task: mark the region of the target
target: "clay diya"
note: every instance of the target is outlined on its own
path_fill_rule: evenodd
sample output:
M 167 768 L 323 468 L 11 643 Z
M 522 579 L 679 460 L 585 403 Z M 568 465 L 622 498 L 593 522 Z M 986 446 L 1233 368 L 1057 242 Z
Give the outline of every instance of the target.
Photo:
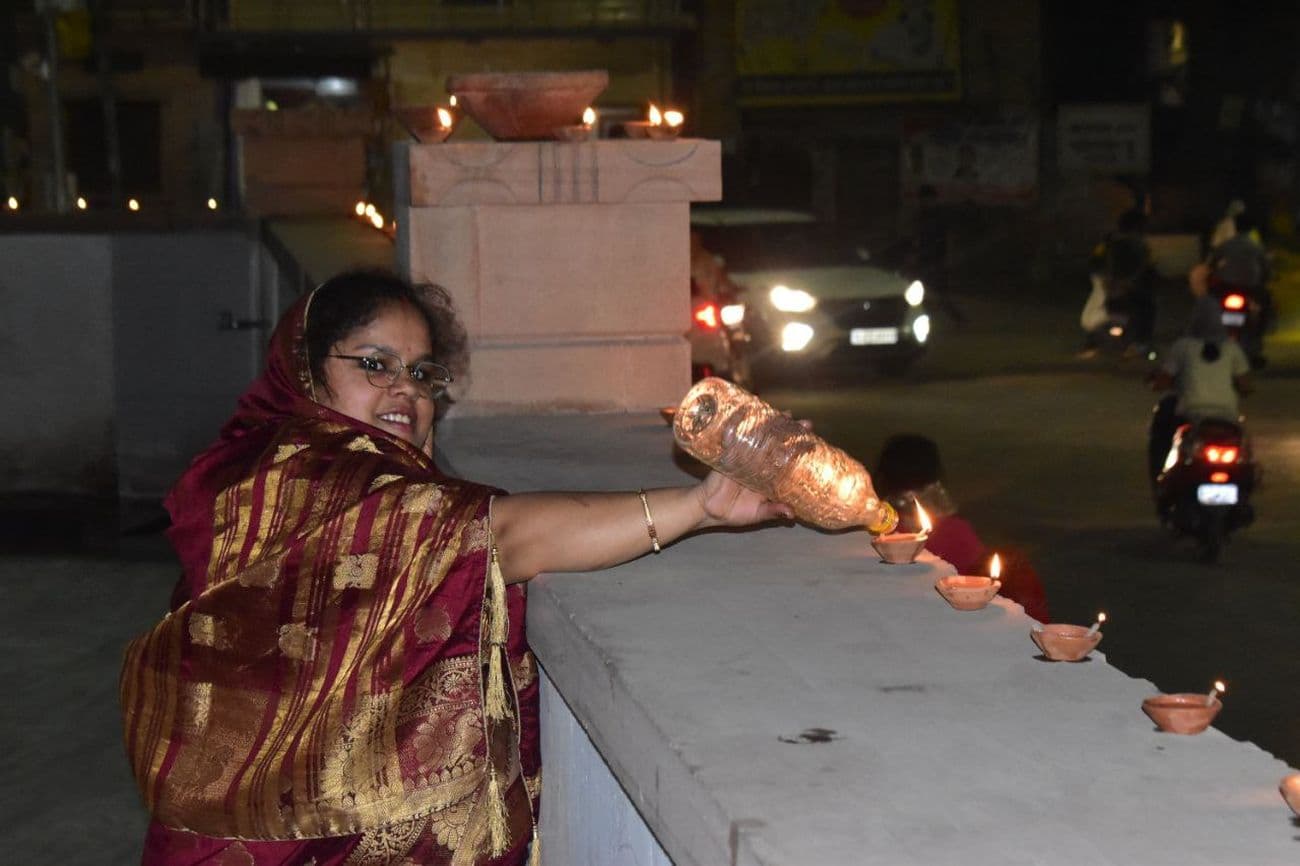
M 555 128 L 554 136 L 557 140 L 573 142 L 585 141 L 593 136 L 596 117 L 595 111 L 591 107 L 587 107 L 582 114 L 582 123 Z
M 623 124 L 624 131 L 628 138 L 648 138 L 654 140 L 668 140 L 676 138 L 681 132 L 684 124 L 684 116 L 680 111 L 670 110 L 662 112 L 652 103 L 649 108 L 647 119 L 643 121 L 628 121 Z
M 994 578 L 960 575 L 954 575 L 939 579 L 934 586 L 952 607 L 958 610 L 969 611 L 982 609 L 997 595 L 1002 583 Z
M 1300 773 L 1288 775 L 1281 780 L 1279 788 L 1283 798 L 1296 815 L 1300 817 Z
M 1208 727 L 1223 706 L 1218 696 L 1227 689 L 1222 681 L 1216 680 L 1208 694 L 1204 695 L 1182 693 L 1154 696 L 1143 701 L 1143 710 L 1162 730 L 1179 734 L 1196 734 Z
M 625 121 L 622 125 L 624 131 L 627 138 L 632 139 L 644 139 L 649 137 L 648 129 L 651 125 L 649 121 Z
M 1031 630 L 1031 638 L 1047 658 L 1053 661 L 1078 662 L 1085 658 L 1099 643 L 1102 637 L 1101 632 L 1077 625 L 1052 623 Z
M 393 112 L 408 132 L 422 144 L 440 143 L 446 140 L 454 130 L 455 122 L 454 116 L 448 109 L 438 106 L 421 105 L 417 106 L 396 107 Z
M 924 548 L 929 536 L 922 533 L 890 533 L 873 538 L 871 542 L 872 546 L 879 555 L 881 561 L 888 564 L 911 564 Z
M 1184 693 L 1158 695 L 1144 700 L 1142 706 L 1143 710 L 1162 731 L 1178 734 L 1189 735 L 1200 733 L 1207 728 L 1222 708 L 1222 702 L 1215 698 L 1208 703 L 1205 695 Z
M 916 509 L 920 532 L 893 532 L 874 537 L 871 543 L 883 562 L 890 564 L 911 564 L 924 548 L 933 526 L 928 515 L 917 501 Z
M 990 577 L 956 575 L 940 578 L 935 584 L 936 590 L 957 610 L 970 611 L 982 609 L 997 595 L 1002 585 L 1000 580 L 1001 564 L 1000 557 L 994 553 L 990 567 Z

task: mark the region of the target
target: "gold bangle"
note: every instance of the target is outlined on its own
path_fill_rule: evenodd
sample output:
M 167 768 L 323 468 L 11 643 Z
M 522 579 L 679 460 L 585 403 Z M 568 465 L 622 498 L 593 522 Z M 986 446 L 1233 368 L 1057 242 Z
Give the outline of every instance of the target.
M 644 489 L 639 489 L 638 492 L 643 508 L 647 531 L 649 536 L 653 553 L 658 554 L 662 549 L 648 502 L 647 494 Z

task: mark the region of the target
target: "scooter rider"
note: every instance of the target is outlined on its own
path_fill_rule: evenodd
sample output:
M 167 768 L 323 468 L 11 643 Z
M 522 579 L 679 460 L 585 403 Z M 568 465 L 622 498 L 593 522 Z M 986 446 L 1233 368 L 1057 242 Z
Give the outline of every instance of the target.
M 1235 421 L 1239 416 L 1239 398 L 1252 390 L 1249 376 L 1250 364 L 1241 347 L 1227 337 L 1220 320 L 1218 305 L 1212 298 L 1203 296 L 1197 300 L 1188 335 L 1175 341 L 1163 359 L 1162 367 L 1151 376 L 1152 388 L 1158 391 L 1174 390 L 1158 402 L 1151 423 L 1148 448 L 1148 475 L 1153 482 L 1161 470 L 1175 433 L 1180 425 L 1197 419 L 1213 417 Z
M 1150 249 L 1145 238 L 1145 215 L 1135 207 L 1120 215 L 1117 226 L 1093 251 L 1090 264 L 1091 273 L 1100 278 L 1104 287 L 1107 313 L 1127 316 L 1129 321 L 1130 354 L 1143 353 L 1150 347 L 1155 321 L 1154 276 Z M 1096 345 L 1093 337 L 1088 346 Z
M 1262 333 L 1270 328 L 1273 315 L 1272 297 L 1267 285 L 1270 275 L 1270 261 L 1256 230 L 1254 220 L 1248 212 L 1241 212 L 1234 217 L 1236 233 L 1213 249 L 1209 255 L 1211 291 L 1220 298 L 1232 291 L 1244 294 L 1258 325 L 1250 333 L 1243 331 L 1241 339 L 1247 354 L 1256 366 L 1260 366 L 1262 357 Z

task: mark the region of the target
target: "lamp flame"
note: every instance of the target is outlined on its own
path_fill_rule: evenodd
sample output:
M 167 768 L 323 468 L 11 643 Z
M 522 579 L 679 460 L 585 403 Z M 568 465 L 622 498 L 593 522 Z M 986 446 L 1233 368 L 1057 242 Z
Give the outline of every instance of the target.
M 458 98 L 455 94 L 451 94 L 449 98 L 449 105 L 454 108 L 458 106 Z
M 675 110 L 668 110 L 663 113 L 663 120 L 666 125 L 673 128 L 680 127 L 684 122 L 684 116 L 682 112 Z
M 377 229 L 384 229 L 384 220 L 381 214 L 377 211 L 376 211 L 370 215 L 370 223 Z
M 1002 571 L 1002 563 L 999 555 L 995 553 L 992 558 L 989 570 L 990 577 L 995 580 L 999 579 Z
M 597 117 L 596 113 L 592 107 L 588 106 L 584 111 L 582 115 L 582 124 L 588 127 L 592 127 L 595 124 Z
M 1217 696 L 1226 691 L 1226 686 L 1222 681 L 1216 680 L 1212 688 L 1206 696 L 1204 705 L 1208 707 L 1212 706 Z
M 354 211 L 357 217 L 362 217 L 366 216 L 366 203 L 363 201 L 358 201 L 355 206 Z
M 1097 622 L 1104 623 L 1107 619 L 1107 615 L 1103 612 L 1099 612 L 1097 615 Z
M 454 120 L 451 113 L 448 109 L 439 106 L 436 110 L 439 126 L 443 129 L 450 129 L 453 125 Z
M 921 533 L 927 535 L 931 533 L 933 529 L 933 524 L 928 514 L 917 499 L 915 502 L 915 508 Z
M 658 107 L 652 103 L 649 105 L 648 120 L 651 125 L 658 126 L 663 125 L 663 116 Z

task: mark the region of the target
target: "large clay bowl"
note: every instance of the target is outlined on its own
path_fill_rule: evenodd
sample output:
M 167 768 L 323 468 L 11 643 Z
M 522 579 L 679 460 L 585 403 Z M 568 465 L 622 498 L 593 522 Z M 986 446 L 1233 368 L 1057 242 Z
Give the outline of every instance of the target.
M 1300 816 L 1300 773 L 1288 775 L 1281 780 L 1279 787 L 1281 793 L 1284 799 L 1296 815 Z
M 1001 582 L 985 577 L 954 575 L 941 578 L 934 584 L 936 589 L 956 610 L 969 611 L 982 609 L 996 596 L 1001 586 Z
M 1222 708 L 1222 702 L 1215 698 L 1210 705 L 1206 706 L 1206 695 L 1200 694 L 1177 693 L 1157 695 L 1143 700 L 1142 709 L 1156 724 L 1163 731 L 1187 735 L 1200 733 L 1207 728 Z
M 552 140 L 557 129 L 579 123 L 584 111 L 609 84 L 609 75 L 604 69 L 565 72 L 471 73 L 450 75 L 446 81 L 446 89 L 457 97 L 460 108 L 496 139 L 504 141 Z
M 1100 642 L 1103 634 L 1099 631 L 1088 635 L 1088 628 L 1082 626 L 1066 624 L 1046 624 L 1039 630 L 1031 630 L 1031 638 L 1049 660 L 1055 661 L 1076 662 L 1086 657 Z
M 871 543 L 883 562 L 890 564 L 911 564 L 924 548 L 927 539 L 916 533 L 895 533 L 878 536 L 872 539 Z

